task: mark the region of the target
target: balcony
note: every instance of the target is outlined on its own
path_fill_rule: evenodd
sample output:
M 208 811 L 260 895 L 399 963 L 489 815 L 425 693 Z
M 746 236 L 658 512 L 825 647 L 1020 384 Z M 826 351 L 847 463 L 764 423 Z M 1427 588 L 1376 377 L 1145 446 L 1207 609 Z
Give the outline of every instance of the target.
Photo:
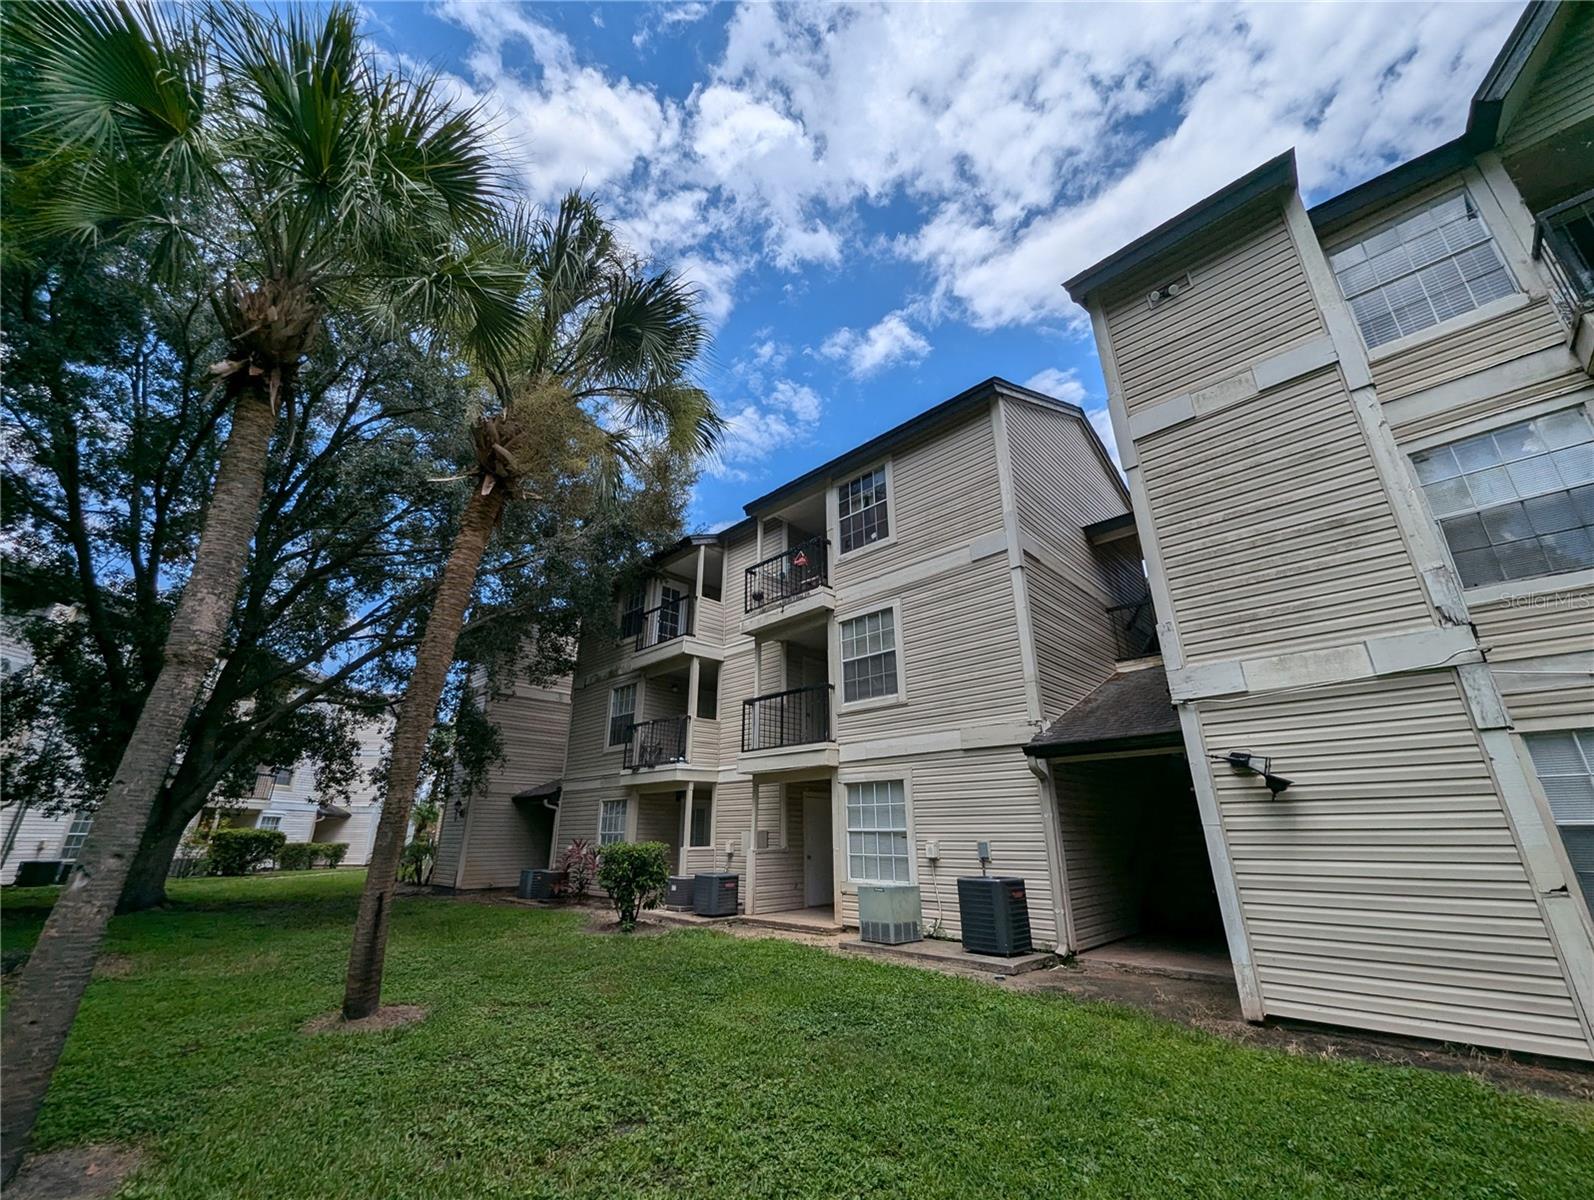
M 817 536 L 798 543 L 747 568 L 744 577 L 744 614 L 741 625 L 741 632 L 748 635 L 767 635 L 791 628 L 811 618 L 827 618 L 835 605 L 835 596 L 828 577 L 829 541 Z
M 1105 607 L 1113 635 L 1115 661 L 1123 661 L 1155 655 L 1160 652 L 1155 613 L 1151 598 L 1148 594 L 1134 601 Z
M 832 730 L 832 685 L 824 684 L 783 691 L 749 699 L 743 702 L 741 750 L 737 769 L 752 775 L 784 775 L 833 769 L 840 759 Z
M 636 723 L 631 726 L 624 745 L 623 768 L 648 782 L 670 784 L 687 781 L 712 782 L 718 773 L 712 766 L 693 765 L 691 717 L 683 714 Z
M 1545 210 L 1536 219 L 1532 255 L 1544 264 L 1552 284 L 1552 300 L 1569 327 L 1572 350 L 1585 370 L 1594 375 L 1594 189 Z
M 714 601 L 703 602 L 692 596 L 681 596 L 628 618 L 630 627 L 622 630 L 622 637 L 629 642 L 630 666 L 646 668 L 660 667 L 692 655 L 717 660 L 723 659 L 723 647 L 719 645 L 720 605 Z

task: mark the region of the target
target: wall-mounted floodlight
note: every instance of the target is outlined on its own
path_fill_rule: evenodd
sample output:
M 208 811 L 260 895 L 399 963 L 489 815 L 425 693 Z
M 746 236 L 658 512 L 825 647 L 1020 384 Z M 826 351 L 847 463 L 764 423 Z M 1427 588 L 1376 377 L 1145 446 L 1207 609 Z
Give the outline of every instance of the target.
M 1255 755 L 1246 750 L 1235 750 L 1221 756 L 1215 755 L 1211 756 L 1214 761 L 1222 762 L 1243 773 L 1261 775 L 1271 794 L 1276 797 L 1293 784 L 1293 780 L 1271 773 L 1271 757 Z

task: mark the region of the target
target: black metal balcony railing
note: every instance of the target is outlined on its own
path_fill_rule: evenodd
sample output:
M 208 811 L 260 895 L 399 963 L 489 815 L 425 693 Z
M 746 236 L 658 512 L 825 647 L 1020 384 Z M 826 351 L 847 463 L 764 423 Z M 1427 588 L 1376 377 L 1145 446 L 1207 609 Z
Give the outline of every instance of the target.
M 1106 611 L 1112 628 L 1114 642 L 1115 658 L 1120 661 L 1153 655 L 1159 653 L 1159 644 L 1154 607 L 1150 596 L 1145 596 L 1135 601 L 1107 607 Z
M 1533 256 L 1544 263 L 1554 283 L 1556 305 L 1568 322 L 1575 325 L 1581 313 L 1594 311 L 1594 190 L 1590 190 L 1545 211 L 1536 217 Z
M 625 743 L 623 765 L 626 770 L 639 770 L 684 761 L 687 755 L 687 735 L 689 716 L 681 715 L 632 724 Z
M 747 568 L 744 581 L 744 612 L 750 613 L 774 605 L 785 603 L 828 582 L 828 539 L 816 536 Z
M 744 700 L 742 716 L 742 751 L 747 752 L 830 741 L 830 714 L 832 685 L 825 684 L 788 690 Z
M 682 596 L 641 613 L 639 626 L 634 639 L 634 649 L 640 651 L 679 638 L 693 635 L 694 599 L 689 596 Z

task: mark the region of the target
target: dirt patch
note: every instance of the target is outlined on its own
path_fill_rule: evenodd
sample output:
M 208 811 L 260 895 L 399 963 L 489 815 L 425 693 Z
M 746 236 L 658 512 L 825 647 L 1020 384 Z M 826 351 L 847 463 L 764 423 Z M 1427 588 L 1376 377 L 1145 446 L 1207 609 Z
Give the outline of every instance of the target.
M 95 1144 L 67 1148 L 43 1154 L 30 1155 L 24 1162 L 17 1176 L 6 1189 L 6 1200 L 94 1200 L 112 1195 L 143 1161 L 143 1154 L 136 1149 L 110 1144 Z
M 339 1012 L 327 1013 L 312 1019 L 302 1027 L 301 1033 L 311 1035 L 331 1032 L 352 1033 L 375 1032 L 399 1028 L 418 1023 L 429 1014 L 425 1007 L 417 1005 L 392 1005 L 382 1007 L 373 1015 L 352 1021 L 345 1020 Z
M 106 953 L 99 956 L 95 964 L 93 976 L 96 980 L 125 978 L 134 973 L 135 961 L 131 955 L 115 953 Z

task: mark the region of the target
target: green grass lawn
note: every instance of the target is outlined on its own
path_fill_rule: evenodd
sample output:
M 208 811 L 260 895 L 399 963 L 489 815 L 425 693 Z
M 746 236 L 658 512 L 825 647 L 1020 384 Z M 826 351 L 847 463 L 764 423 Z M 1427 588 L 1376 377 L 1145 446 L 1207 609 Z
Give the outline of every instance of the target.
M 584 933 L 580 914 L 423 899 L 396 905 L 386 999 L 430 1008 L 426 1022 L 379 1034 L 302 1036 L 300 1025 L 338 1003 L 359 874 L 323 872 L 235 881 L 177 881 L 172 910 L 116 920 L 107 949 L 121 957 L 90 990 L 38 1130 L 43 1148 L 105 1140 L 145 1146 L 149 1159 L 121 1194 L 139 1197 L 305 1197 L 934 1196 L 1275 1196 L 1594 1197 L 1594 1107 L 1501 1093 L 1465 1078 L 1349 1061 L 1323 1062 L 1238 1046 L 1136 1013 L 828 954 L 805 946 L 691 930 L 628 938 Z M 35 936 L 50 894 L 7 889 L 2 917 L 7 951 Z

